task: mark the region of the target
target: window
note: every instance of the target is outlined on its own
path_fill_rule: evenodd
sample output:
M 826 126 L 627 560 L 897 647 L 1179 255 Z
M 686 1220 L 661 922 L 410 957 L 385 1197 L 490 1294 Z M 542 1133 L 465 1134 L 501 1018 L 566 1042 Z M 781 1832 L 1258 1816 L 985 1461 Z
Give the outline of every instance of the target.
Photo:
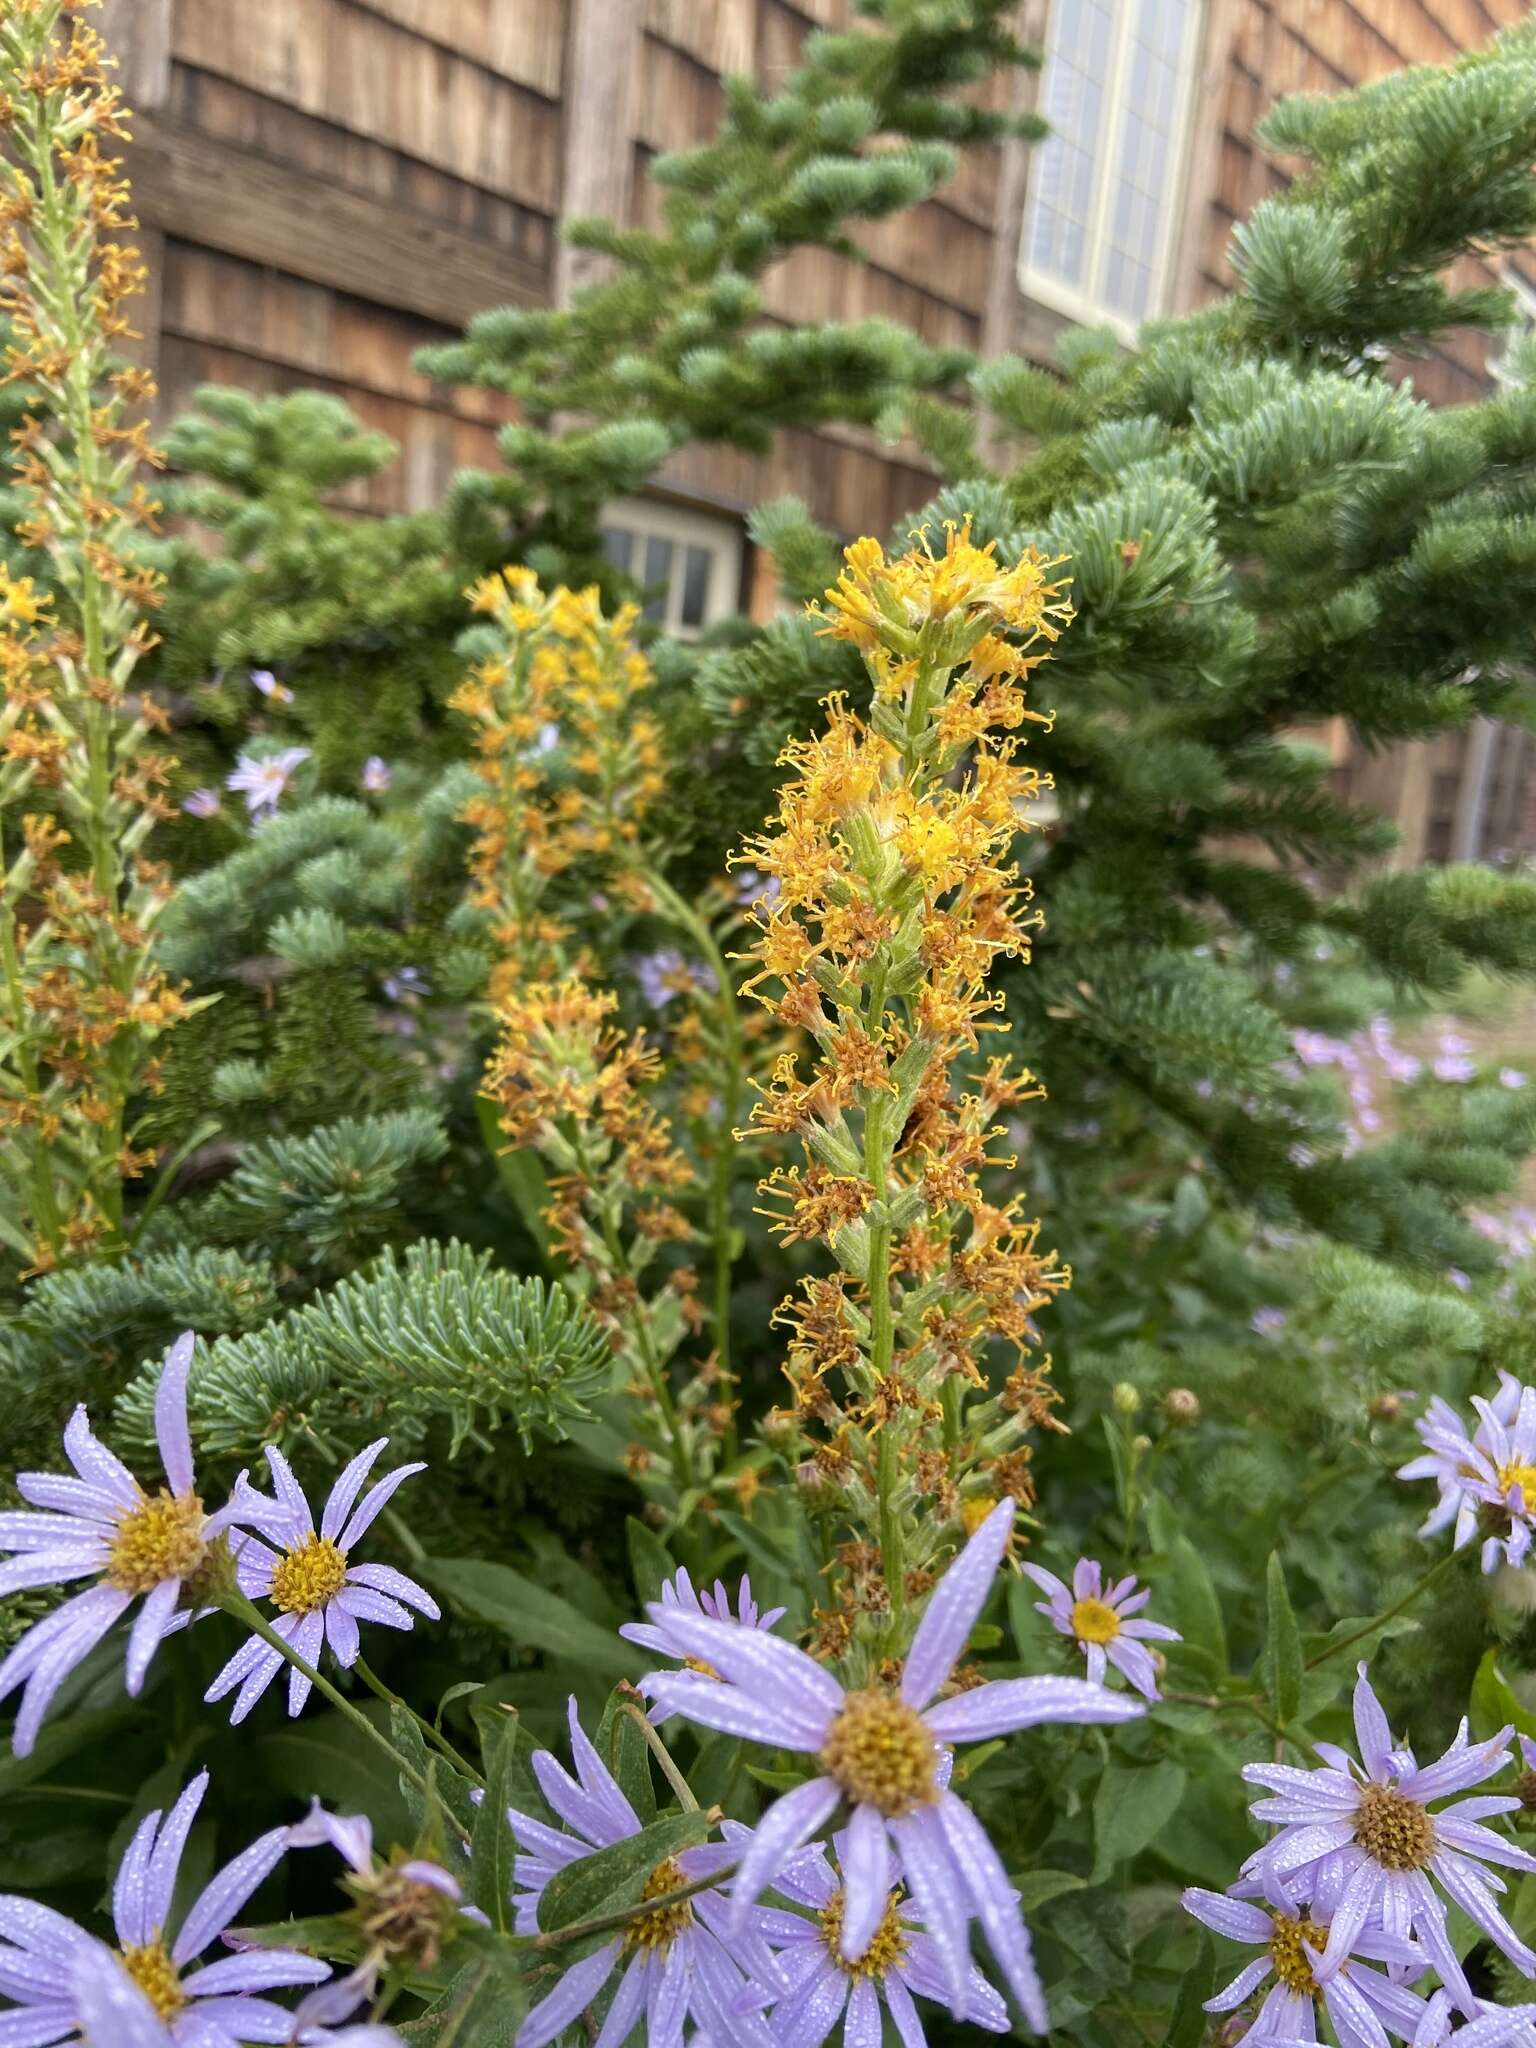
M 1515 352 L 1525 344 L 1522 354 L 1529 354 L 1531 341 L 1536 335 L 1536 286 L 1525 275 L 1511 267 L 1506 268 L 1500 281 L 1514 295 L 1514 316 L 1503 332 L 1501 346 L 1489 365 L 1492 376 L 1501 384 L 1514 385 L 1527 381 L 1530 372 L 1523 374 Z
M 652 594 L 645 613 L 676 638 L 687 639 L 737 610 L 741 572 L 742 541 L 740 528 L 730 520 L 643 499 L 621 499 L 608 505 L 602 529 L 604 550 L 610 561 Z
M 1080 320 L 1109 324 L 1131 339 L 1139 322 L 1162 311 L 1180 190 L 1198 31 L 1199 0 L 1052 0 L 1039 108 L 1053 133 L 1033 154 L 1020 258 L 1020 284 L 1026 295 Z

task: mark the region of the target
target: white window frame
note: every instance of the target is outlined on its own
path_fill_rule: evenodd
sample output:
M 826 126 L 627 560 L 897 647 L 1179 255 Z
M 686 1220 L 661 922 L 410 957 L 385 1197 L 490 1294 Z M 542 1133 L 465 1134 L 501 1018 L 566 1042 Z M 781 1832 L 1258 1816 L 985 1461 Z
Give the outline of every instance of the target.
M 1498 354 L 1489 360 L 1489 372 L 1499 385 L 1510 386 L 1514 380 L 1504 369 L 1504 359 L 1512 344 L 1536 332 L 1536 285 L 1511 267 L 1503 271 L 1500 282 L 1515 298 L 1515 316 L 1503 331 Z
M 1033 230 L 1032 195 L 1036 189 L 1033 176 L 1027 181 L 1016 272 L 1021 293 L 1082 325 L 1108 327 L 1134 347 L 1142 320 L 1163 317 L 1186 193 L 1195 89 L 1206 31 L 1205 0 L 1193 0 L 1179 61 L 1169 169 L 1170 196 L 1152 260 L 1148 310 L 1138 319 L 1101 303 L 1092 293 L 1030 263 L 1028 253 Z M 1123 90 L 1133 37 L 1133 22 L 1144 0 L 1110 0 L 1114 11 L 1113 46 L 1105 84 L 1106 126 L 1095 154 L 1095 193 L 1085 233 L 1085 273 L 1093 278 L 1101 273 L 1107 253 L 1107 231 L 1126 112 Z M 1049 141 L 1048 136 L 1034 151 L 1035 162 Z M 1041 75 L 1043 86 L 1050 60 L 1048 51 Z
M 648 498 L 624 497 L 606 503 L 600 524 L 633 534 L 641 552 L 644 542 L 654 538 L 671 542 L 675 549 L 673 570 L 659 624 L 671 638 L 691 641 L 711 625 L 738 612 L 743 556 L 743 532 L 739 523 L 725 515 L 715 515 Z M 710 565 L 702 623 L 686 626 L 682 620 L 686 549 L 701 548 L 709 554 Z M 630 570 L 637 582 L 644 587 L 643 560 Z

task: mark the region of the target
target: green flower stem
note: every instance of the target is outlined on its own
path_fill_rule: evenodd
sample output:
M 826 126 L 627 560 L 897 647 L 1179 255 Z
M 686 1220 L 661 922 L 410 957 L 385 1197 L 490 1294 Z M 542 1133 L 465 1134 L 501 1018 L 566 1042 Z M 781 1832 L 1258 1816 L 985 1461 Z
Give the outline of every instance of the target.
M 387 1736 L 323 1674 L 301 1657 L 236 1586 L 230 1584 L 219 1591 L 215 1604 L 241 1622 L 306 1678 L 363 1734 L 388 1756 L 401 1775 L 427 1800 L 433 1795 L 428 1780 L 395 1746 Z M 471 1840 L 468 1832 L 445 1807 L 444 1818 L 466 1844 Z
M 1308 1660 L 1304 1668 L 1310 1670 L 1364 1640 L 1407 1609 L 1432 1585 L 1445 1575 L 1460 1555 L 1453 1548 L 1428 1570 L 1402 1598 L 1382 1614 L 1371 1619 L 1361 1628 L 1338 1642 L 1327 1647 Z
M 645 866 L 640 872 L 667 916 L 686 932 L 705 957 L 715 978 L 718 998 L 716 1016 L 723 1049 L 720 1095 L 721 1134 L 713 1163 L 708 1208 L 713 1254 L 712 1336 L 719 1374 L 721 1399 L 729 1412 L 721 1450 L 730 1464 L 738 1450 L 738 1388 L 731 1366 L 732 1193 L 735 1132 L 740 1119 L 746 1055 L 734 982 L 709 923 L 654 870 Z
M 539 1934 L 531 1939 L 531 1946 L 537 1950 L 561 1947 L 589 1936 L 616 1931 L 647 1915 L 660 1914 L 723 1882 L 734 1873 L 736 1865 L 732 1862 L 707 1875 L 699 1877 L 676 1889 L 651 1899 L 638 1901 L 631 1906 L 575 1923 L 559 1930 Z
M 898 1478 L 895 1431 L 890 1425 L 876 1432 L 876 1479 L 880 1546 L 893 1630 L 903 1618 L 905 1573 L 903 1534 L 894 1501 Z M 890 1262 L 892 1233 L 888 1220 L 870 1227 L 867 1289 L 871 1320 L 870 1361 L 872 1379 L 877 1387 L 890 1373 L 894 1349 Z M 886 1096 L 872 1092 L 865 1108 L 865 1172 L 877 1203 L 883 1203 L 888 1191 L 890 1145 L 886 1129 Z
M 383 1683 L 360 1656 L 352 1668 L 370 1690 L 384 1703 L 407 1714 L 419 1728 L 424 1738 L 448 1760 L 460 1774 L 482 1790 L 486 1789 L 486 1780 L 468 1762 L 441 1731 Z
M 627 1700 L 622 1703 L 622 1710 L 636 1722 L 652 1754 L 655 1758 L 668 1784 L 684 1810 L 698 1811 L 698 1801 L 644 1711 L 632 1701 Z

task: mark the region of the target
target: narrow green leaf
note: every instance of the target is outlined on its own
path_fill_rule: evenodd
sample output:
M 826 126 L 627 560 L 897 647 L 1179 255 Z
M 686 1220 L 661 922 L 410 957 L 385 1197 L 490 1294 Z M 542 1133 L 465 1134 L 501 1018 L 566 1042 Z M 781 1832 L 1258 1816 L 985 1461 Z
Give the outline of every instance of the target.
M 1101 1882 L 1117 1864 L 1129 1860 L 1153 1842 L 1172 1818 L 1181 1803 L 1187 1780 L 1186 1770 L 1169 1758 L 1147 1766 L 1108 1765 L 1102 1777 L 1094 1799 L 1095 1860 L 1093 1882 Z
M 420 1565 L 420 1573 L 468 1614 L 503 1631 L 516 1644 L 587 1665 L 596 1674 L 609 1678 L 639 1676 L 644 1660 L 619 1637 L 591 1620 L 567 1601 L 502 1564 L 474 1559 L 427 1559 Z
M 506 1715 L 483 1747 L 486 1794 L 475 1813 L 470 1850 L 470 1888 L 472 1900 L 499 1932 L 510 1929 L 515 1841 L 506 1817 L 508 1805 L 517 1804 L 520 1774 L 517 1753 L 519 1726 L 516 1715 Z
M 1029 1913 L 1064 1893 L 1085 1889 L 1088 1883 L 1087 1879 L 1074 1873 L 1053 1869 L 1042 1869 L 1024 1872 L 1014 1879 L 1022 1911 Z
M 512 1201 L 523 1224 L 543 1260 L 551 1264 L 551 1239 L 545 1215 L 550 1199 L 546 1176 L 537 1155 L 530 1150 L 510 1147 L 501 1128 L 496 1104 L 484 1096 L 476 1097 L 476 1110 L 481 1133 L 494 1161 L 498 1179 Z
M 1279 1553 L 1271 1552 L 1267 1569 L 1267 1604 L 1265 1644 L 1261 1660 L 1261 1676 L 1278 1721 L 1284 1726 L 1296 1717 L 1301 1701 L 1302 1663 L 1299 1632 L 1285 1582 Z
M 1209 1933 L 1202 1928 L 1195 1962 L 1182 1980 L 1164 2048 L 1200 2048 L 1205 2039 L 1209 2022 L 1203 2003 L 1210 1996 L 1215 1972 L 1215 1951 Z
M 606 1703 L 596 1740 L 596 1746 L 644 1826 L 656 1818 L 656 1803 L 650 1753 L 643 1733 L 627 1704 L 635 1695 L 616 1688 Z
M 528 2001 L 512 1968 L 498 1968 L 495 1957 L 481 1956 L 463 1966 L 445 1992 L 420 2019 L 408 2022 L 399 2030 L 410 2048 L 512 2048 Z
M 641 1607 L 660 1599 L 662 1585 L 677 1571 L 675 1563 L 665 1546 L 652 1530 L 634 1516 L 626 1517 L 626 1533 L 631 1571 L 638 1603 Z
M 539 1927 L 547 1933 L 573 1927 L 584 1921 L 622 1910 L 639 1902 L 654 1871 L 672 1856 L 707 1839 L 710 1823 L 703 1812 L 677 1812 L 663 1817 L 637 1835 L 626 1838 L 572 1864 L 556 1874 L 545 1887 L 538 1908 Z

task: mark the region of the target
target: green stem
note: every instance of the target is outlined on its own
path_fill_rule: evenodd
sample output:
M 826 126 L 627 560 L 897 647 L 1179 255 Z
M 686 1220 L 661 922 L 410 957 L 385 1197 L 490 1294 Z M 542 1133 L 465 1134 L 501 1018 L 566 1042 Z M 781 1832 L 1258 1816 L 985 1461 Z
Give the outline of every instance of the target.
M 900 1623 L 904 1606 L 905 1576 L 903 1534 L 895 1503 L 898 1476 L 895 1429 L 889 1422 L 876 1433 L 876 1477 L 880 1548 L 893 1628 Z M 876 1387 L 889 1375 L 895 1347 L 890 1268 L 892 1231 L 888 1220 L 870 1227 L 867 1290 L 871 1320 L 870 1365 Z M 889 1152 L 885 1129 L 886 1097 L 872 1093 L 865 1109 L 865 1171 L 874 1193 L 874 1200 L 883 1207 L 888 1192 Z
M 221 1590 L 216 1603 L 276 1651 L 334 1705 L 367 1739 L 381 1749 L 400 1773 L 426 1800 L 432 1796 L 429 1781 L 373 1722 L 313 1665 L 304 1660 L 233 1584 Z M 469 1833 L 445 1807 L 444 1818 L 467 1844 L 470 1839 Z
M 668 1784 L 685 1811 L 698 1811 L 698 1801 L 644 1711 L 630 1700 L 622 1702 L 622 1710 L 635 1721 L 658 1764 Z
M 531 1939 L 535 1950 L 561 1947 L 588 1936 L 618 1930 L 646 1915 L 663 1913 L 713 1886 L 721 1884 L 734 1872 L 736 1865 L 731 1863 L 653 1899 L 640 1901 L 628 1907 L 575 1923 L 559 1930 L 540 1934 Z
M 1382 1614 L 1373 1618 L 1357 1631 L 1324 1649 L 1308 1660 L 1304 1668 L 1310 1670 L 1364 1640 L 1407 1609 L 1458 1560 L 1459 1553 L 1453 1549 L 1428 1570 L 1400 1600 Z
M 429 1743 L 436 1747 L 461 1775 L 483 1790 L 487 1787 L 483 1776 L 474 1769 L 440 1730 L 383 1683 L 360 1656 L 352 1668 L 370 1690 L 383 1702 L 409 1716 Z

